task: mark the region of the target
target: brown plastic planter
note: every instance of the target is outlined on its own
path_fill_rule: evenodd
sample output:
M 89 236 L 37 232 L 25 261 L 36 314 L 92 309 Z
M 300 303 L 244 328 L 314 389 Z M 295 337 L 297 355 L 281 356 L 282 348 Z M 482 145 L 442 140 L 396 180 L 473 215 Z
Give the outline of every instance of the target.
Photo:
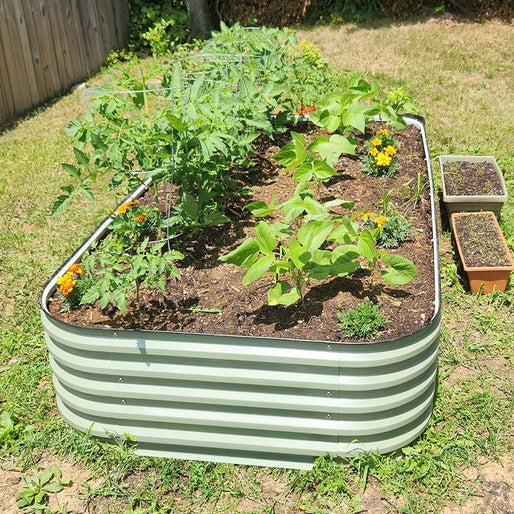
M 451 223 L 457 246 L 460 257 L 463 264 L 463 267 L 467 274 L 471 291 L 474 295 L 483 287 L 482 293 L 490 293 L 494 291 L 505 291 L 508 283 L 510 274 L 514 269 L 514 265 L 504 237 L 500 227 L 493 212 L 487 211 L 478 213 L 454 213 L 451 217 Z M 465 255 L 462 248 L 462 234 L 460 234 L 456 226 L 456 220 L 460 217 L 467 217 L 469 216 L 490 216 L 494 222 L 497 234 L 500 238 L 503 250 L 510 264 L 509 266 L 475 267 L 468 266 Z
M 447 212 L 449 216 L 455 212 L 493 211 L 497 218 L 503 205 L 507 201 L 508 196 L 504 179 L 500 169 L 494 157 L 490 156 L 472 156 L 450 155 L 441 155 L 439 158 L 441 173 L 443 197 Z M 477 163 L 491 163 L 495 170 L 502 193 L 499 195 L 449 195 L 446 188 L 444 166 L 443 165 L 456 162 Z

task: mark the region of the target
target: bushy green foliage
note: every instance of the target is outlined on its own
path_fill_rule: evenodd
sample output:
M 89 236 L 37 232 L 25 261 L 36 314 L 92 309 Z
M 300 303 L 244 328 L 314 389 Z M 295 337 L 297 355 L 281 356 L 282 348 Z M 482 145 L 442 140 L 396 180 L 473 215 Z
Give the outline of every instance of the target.
M 382 228 L 381 234 L 378 240 L 379 245 L 385 248 L 396 248 L 404 241 L 408 239 L 411 235 L 411 230 L 408 221 L 400 213 L 393 213 L 388 215 L 387 221 Z
M 171 53 L 178 44 L 185 42 L 189 33 L 189 19 L 184 0 L 131 0 L 131 14 L 129 30 L 129 48 L 136 52 L 150 53 L 157 57 Z
M 365 338 L 374 339 L 378 337 L 379 331 L 385 324 L 388 320 L 381 310 L 382 304 L 374 304 L 367 297 L 364 302 L 346 312 L 339 312 L 337 315 L 339 322 L 339 329 L 343 331 L 346 336 L 351 337 Z

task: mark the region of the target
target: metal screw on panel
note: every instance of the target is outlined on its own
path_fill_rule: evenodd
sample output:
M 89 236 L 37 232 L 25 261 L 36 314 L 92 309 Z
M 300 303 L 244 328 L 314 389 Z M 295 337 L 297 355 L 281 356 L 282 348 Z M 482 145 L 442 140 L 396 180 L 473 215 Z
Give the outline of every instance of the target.
M 121 404 L 126 404 L 126 400 L 122 399 L 121 402 Z
M 332 348 L 332 345 L 328 345 L 327 348 L 329 350 L 333 349 Z
M 113 335 L 113 337 L 117 337 L 118 336 L 117 332 L 115 332 L 111 335 Z
M 327 396 L 329 397 L 333 396 L 332 395 L 331 391 L 327 391 Z
M 331 414 L 328 414 L 326 415 L 327 419 L 331 419 Z
M 123 382 L 123 378 L 121 376 L 119 379 L 119 382 Z

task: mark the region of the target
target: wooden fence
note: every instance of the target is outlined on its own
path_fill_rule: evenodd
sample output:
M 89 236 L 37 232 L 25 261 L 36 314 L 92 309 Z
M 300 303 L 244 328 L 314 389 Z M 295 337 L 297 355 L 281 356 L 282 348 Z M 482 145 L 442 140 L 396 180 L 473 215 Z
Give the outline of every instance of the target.
M 0 0 L 0 127 L 23 113 L 54 97 L 76 83 L 81 81 L 99 67 L 111 50 L 123 48 L 128 38 L 129 0 Z

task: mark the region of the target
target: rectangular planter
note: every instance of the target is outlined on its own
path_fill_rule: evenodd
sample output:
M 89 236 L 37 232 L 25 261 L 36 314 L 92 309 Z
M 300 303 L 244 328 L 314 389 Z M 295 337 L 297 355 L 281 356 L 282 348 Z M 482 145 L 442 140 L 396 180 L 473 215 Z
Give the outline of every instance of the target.
M 309 469 L 316 458 L 324 454 L 350 456 L 360 452 L 389 452 L 408 444 L 424 430 L 431 416 L 437 373 L 437 354 L 440 324 L 440 297 L 437 232 L 431 167 L 423 119 L 408 117 L 407 122 L 418 127 L 423 139 L 431 193 L 435 297 L 434 316 L 421 330 L 393 340 L 362 343 L 332 342 L 139 330 L 118 330 L 73 326 L 53 318 L 48 309 L 48 302 L 56 287 L 56 280 L 73 262 L 77 262 L 89 246 L 105 232 L 109 219 L 61 267 L 43 289 L 40 299 L 42 316 L 60 413 L 70 425 L 99 437 L 129 434 L 137 440 L 137 453 L 143 455 L 305 469 Z
M 490 156 L 472 156 L 450 155 L 441 155 L 439 158 L 441 173 L 443 197 L 448 216 L 455 212 L 493 211 L 498 218 L 503 204 L 507 201 L 508 196 L 503 176 L 494 157 Z M 495 169 L 502 192 L 500 195 L 478 195 L 474 196 L 468 195 L 452 195 L 448 194 L 446 186 L 444 168 L 445 164 L 455 162 L 483 163 L 491 163 Z
M 490 216 L 494 222 L 497 234 L 500 236 L 502 244 L 501 249 L 510 262 L 510 266 L 496 267 L 472 267 L 467 264 L 462 248 L 462 236 L 456 228 L 455 223 L 457 219 L 468 216 L 474 215 L 470 213 L 454 213 L 451 217 L 451 223 L 458 251 L 465 271 L 468 277 L 471 291 L 474 294 L 482 290 L 483 293 L 490 293 L 494 291 L 505 291 L 509 280 L 510 274 L 514 269 L 514 265 L 511 257 L 501 229 L 493 212 L 486 211 L 481 214 Z

